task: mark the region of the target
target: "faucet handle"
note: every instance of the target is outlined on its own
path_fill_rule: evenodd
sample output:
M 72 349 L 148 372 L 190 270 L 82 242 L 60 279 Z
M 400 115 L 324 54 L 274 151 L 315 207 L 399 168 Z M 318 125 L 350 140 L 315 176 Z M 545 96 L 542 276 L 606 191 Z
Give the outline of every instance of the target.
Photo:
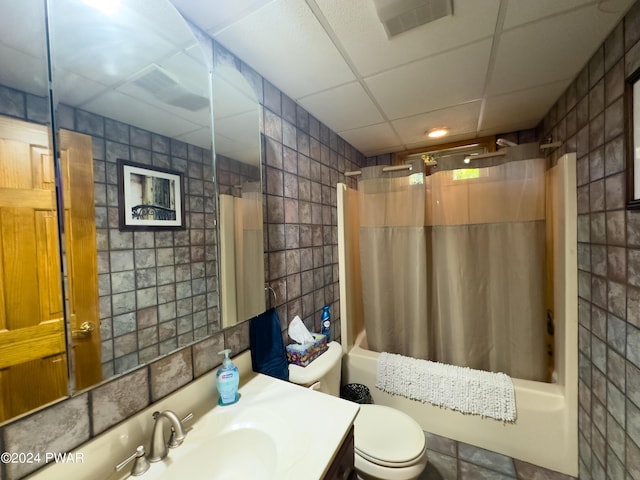
M 134 453 L 115 467 L 116 471 L 122 470 L 126 465 L 132 461 L 134 461 L 131 473 L 132 476 L 139 476 L 143 474 L 149 470 L 150 465 L 145 455 L 145 450 L 143 445 L 139 445 Z
M 184 422 L 192 420 L 194 416 L 192 412 L 186 415 L 186 416 L 181 419 L 181 422 L 184 423 Z

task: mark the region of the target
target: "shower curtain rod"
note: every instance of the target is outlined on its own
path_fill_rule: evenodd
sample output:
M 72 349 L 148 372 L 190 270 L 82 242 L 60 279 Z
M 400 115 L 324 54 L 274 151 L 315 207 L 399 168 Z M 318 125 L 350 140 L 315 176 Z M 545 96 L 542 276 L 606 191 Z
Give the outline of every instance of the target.
M 500 156 L 504 156 L 508 153 L 504 150 L 500 150 L 500 151 L 485 153 L 484 154 L 472 155 L 465 157 L 465 160 L 468 159 L 472 160 L 479 159 L 496 157 Z
M 563 145 L 562 141 L 556 141 L 554 142 L 542 143 L 539 148 L 542 150 L 549 149 L 557 148 Z
M 404 170 L 412 170 L 413 166 L 409 164 L 405 164 L 407 165 L 401 165 L 387 166 L 382 168 L 383 173 L 384 172 L 390 172 Z M 353 171 L 345 172 L 344 174 L 346 177 L 357 176 L 361 175 L 363 171 L 359 170 L 357 171 Z

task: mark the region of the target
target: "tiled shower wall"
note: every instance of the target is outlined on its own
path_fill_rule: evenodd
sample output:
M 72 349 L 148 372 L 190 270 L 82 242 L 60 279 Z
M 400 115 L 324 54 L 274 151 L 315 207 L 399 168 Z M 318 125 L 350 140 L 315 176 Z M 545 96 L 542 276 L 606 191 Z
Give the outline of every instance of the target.
M 544 121 L 544 135 L 564 142 L 563 146 L 554 153 L 556 157 L 566 152 L 577 152 L 579 327 L 579 458 L 581 479 L 640 479 L 640 211 L 625 210 L 625 165 L 630 159 L 625 157 L 624 90 L 625 78 L 640 66 L 640 1 L 636 3 L 549 112 Z

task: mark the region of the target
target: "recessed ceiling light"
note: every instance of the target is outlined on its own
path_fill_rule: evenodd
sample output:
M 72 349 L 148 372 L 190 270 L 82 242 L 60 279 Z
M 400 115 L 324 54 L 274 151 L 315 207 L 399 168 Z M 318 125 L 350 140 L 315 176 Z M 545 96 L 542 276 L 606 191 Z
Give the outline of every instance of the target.
M 426 136 L 430 138 L 440 138 L 448 134 L 448 128 L 444 127 L 440 127 L 438 128 L 433 128 L 425 132 Z

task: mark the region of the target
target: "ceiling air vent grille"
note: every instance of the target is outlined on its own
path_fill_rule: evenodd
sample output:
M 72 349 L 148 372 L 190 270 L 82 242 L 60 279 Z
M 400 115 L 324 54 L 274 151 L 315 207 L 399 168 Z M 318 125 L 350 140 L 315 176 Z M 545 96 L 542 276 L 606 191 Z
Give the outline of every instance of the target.
M 159 67 L 153 64 L 151 67 L 144 71 L 145 72 L 133 81 L 136 85 L 152 94 L 158 94 L 169 89 L 177 87 L 179 84 Z
M 438 19 L 453 14 L 452 0 L 373 0 L 379 17 L 389 38 Z
M 163 103 L 196 112 L 209 106 L 209 99 L 190 91 L 173 78 L 171 74 L 157 65 L 152 65 L 143 70 L 132 82 L 138 87 L 144 90 Z

